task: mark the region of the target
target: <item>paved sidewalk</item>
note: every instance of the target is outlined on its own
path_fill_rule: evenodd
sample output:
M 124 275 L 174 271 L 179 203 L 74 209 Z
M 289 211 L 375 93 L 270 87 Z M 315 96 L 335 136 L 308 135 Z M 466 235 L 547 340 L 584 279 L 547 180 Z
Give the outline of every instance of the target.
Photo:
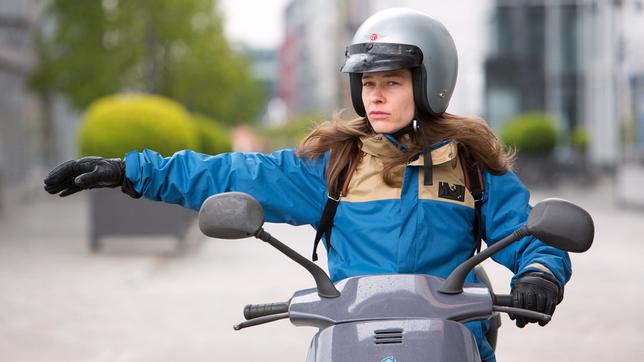
M 312 280 L 301 268 L 261 241 L 248 239 L 237 241 L 205 240 L 194 227 L 190 236 L 191 248 L 186 254 L 175 254 L 173 239 L 108 239 L 105 252 L 94 254 L 87 251 L 87 209 L 85 195 L 63 199 L 41 195 L 29 204 L 7 209 L 0 222 L 0 361 L 254 361 L 272 359 L 283 361 L 303 361 L 314 329 L 292 326 L 287 320 L 234 332 L 231 325 L 242 320 L 242 309 L 245 304 L 288 300 L 294 290 L 312 287 Z M 570 199 L 590 211 L 596 222 L 596 243 L 587 254 L 573 256 L 574 277 L 552 322 L 545 329 L 533 325 L 518 330 L 505 317 L 498 348 L 498 361 L 572 361 L 605 360 L 635 361 L 644 359 L 644 271 L 640 266 L 644 253 L 644 213 L 621 210 L 611 201 L 612 185 L 606 183 L 589 191 L 570 188 L 534 193 L 534 200 L 555 196 Z M 309 228 L 273 224 L 266 227 L 271 233 L 308 257 L 311 251 L 313 231 Z M 506 291 L 510 273 L 491 263 L 485 263 L 498 292 Z
M 45 195 L 32 203 L 9 209 L 0 222 L 0 361 L 256 361 L 272 355 L 283 361 L 302 361 L 314 328 L 295 328 L 287 321 L 237 332 L 231 326 L 243 319 L 242 310 L 245 304 L 287 300 L 294 290 L 312 287 L 310 277 L 268 245 L 252 239 L 237 241 L 205 240 L 194 227 L 190 236 L 191 249 L 186 255 L 175 254 L 175 241 L 171 239 L 107 239 L 104 253 L 92 254 L 87 249 L 88 219 L 85 195 L 63 199 Z M 281 225 L 267 228 L 276 236 L 294 229 Z M 296 245 L 301 253 L 310 253 L 310 239 L 307 235 L 306 241 Z

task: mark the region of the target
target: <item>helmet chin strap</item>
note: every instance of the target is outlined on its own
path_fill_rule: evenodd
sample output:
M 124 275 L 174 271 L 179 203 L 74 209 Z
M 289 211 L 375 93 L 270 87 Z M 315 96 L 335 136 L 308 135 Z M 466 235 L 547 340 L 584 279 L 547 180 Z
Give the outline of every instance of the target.
M 431 149 L 430 145 L 428 145 L 426 137 L 424 135 L 422 123 L 416 113 L 413 118 L 409 124 L 391 135 L 398 139 L 404 135 L 410 133 L 417 133 L 419 138 L 420 138 L 423 150 L 424 166 L 424 176 L 423 185 L 428 186 L 433 185 L 433 175 L 432 171 L 433 167 L 433 163 L 431 153 Z
M 415 115 L 414 118 L 405 126 L 399 130 L 390 134 L 398 140 L 400 140 L 402 136 L 403 136 L 410 133 L 416 132 L 419 128 L 419 124 Z
M 433 172 L 432 174 L 433 166 L 433 162 L 431 154 L 431 148 L 427 140 L 423 131 L 422 122 L 418 121 L 418 117 L 414 117 L 413 121 L 415 130 L 419 135 L 423 149 L 424 166 L 424 180 L 423 185 L 428 186 L 433 185 Z

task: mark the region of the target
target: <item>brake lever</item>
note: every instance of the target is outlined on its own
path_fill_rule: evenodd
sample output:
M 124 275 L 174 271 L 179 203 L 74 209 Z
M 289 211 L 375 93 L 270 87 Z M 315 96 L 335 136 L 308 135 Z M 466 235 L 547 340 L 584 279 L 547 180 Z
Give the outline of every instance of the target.
M 233 326 L 233 329 L 237 331 L 245 328 L 263 324 L 287 318 L 289 317 L 289 313 L 287 311 L 286 313 L 282 313 L 271 315 L 259 317 L 245 321 Z
M 549 322 L 552 318 L 550 315 L 530 310 L 520 308 L 501 306 L 494 305 L 493 310 L 495 311 L 507 313 L 529 318 L 544 322 Z
M 493 310 L 495 311 L 518 315 L 529 318 L 544 322 L 549 322 L 552 318 L 550 315 L 526 309 L 512 307 L 512 295 L 506 294 L 493 294 Z

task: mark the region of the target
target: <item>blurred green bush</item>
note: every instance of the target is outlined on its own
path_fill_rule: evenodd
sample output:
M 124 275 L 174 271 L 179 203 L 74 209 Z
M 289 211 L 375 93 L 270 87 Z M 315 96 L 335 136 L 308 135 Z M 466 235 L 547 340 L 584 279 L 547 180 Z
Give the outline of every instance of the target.
M 297 147 L 300 141 L 305 137 L 323 121 L 322 115 L 311 113 L 305 113 L 290 118 L 279 126 L 260 129 L 259 128 L 258 133 L 264 140 L 268 149 L 273 150 L 284 148 L 288 148 Z
M 201 150 L 201 142 L 197 129 L 193 123 L 190 114 L 179 103 L 164 97 L 145 94 L 118 94 L 98 99 L 90 104 L 81 125 L 78 140 L 80 155 L 92 155 L 106 157 L 122 157 L 129 151 L 147 148 L 154 150 L 167 157 L 179 150 L 186 149 Z
M 213 119 L 203 115 L 194 115 L 193 119 L 198 132 L 201 145 L 201 152 L 208 154 L 214 155 L 225 152 L 229 152 L 232 150 L 232 146 L 230 136 L 230 130 L 219 122 Z
M 587 129 L 583 127 L 577 127 L 572 131 L 571 138 L 571 142 L 573 149 L 584 151 L 588 147 L 589 141 L 589 137 Z
M 501 139 L 506 145 L 515 147 L 520 154 L 546 154 L 551 152 L 555 147 L 558 134 L 553 117 L 546 113 L 533 112 L 521 114 L 507 122 L 503 127 L 501 131 Z

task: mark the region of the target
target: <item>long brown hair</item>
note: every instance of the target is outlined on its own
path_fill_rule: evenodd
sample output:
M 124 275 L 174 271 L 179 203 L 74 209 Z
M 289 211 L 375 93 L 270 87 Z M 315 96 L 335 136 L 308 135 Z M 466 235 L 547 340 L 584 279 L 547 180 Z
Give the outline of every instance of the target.
M 515 156 L 514 151 L 505 148 L 487 124 L 481 118 L 454 115 L 448 113 L 444 113 L 440 116 L 429 117 L 423 120 L 423 133 L 430 145 L 445 140 L 455 141 L 464 160 L 469 165 L 480 164 L 487 170 L 493 174 L 502 174 L 511 169 Z M 317 158 L 322 156 L 326 151 L 330 150 L 330 157 L 326 174 L 327 185 L 329 194 L 336 196 L 337 184 L 340 172 L 352 163 L 359 162 L 362 154 L 360 137 L 373 135 L 374 133 L 367 119 L 362 117 L 346 121 L 336 114 L 332 121 L 323 123 L 316 128 L 301 142 L 297 151 L 298 156 L 306 158 Z M 408 152 L 397 151 L 389 158 L 384 160 L 383 179 L 386 184 L 392 187 L 399 187 L 401 183 L 400 170 L 414 157 L 422 151 L 422 143 L 419 134 L 411 133 L 410 137 L 402 141 L 408 148 Z

